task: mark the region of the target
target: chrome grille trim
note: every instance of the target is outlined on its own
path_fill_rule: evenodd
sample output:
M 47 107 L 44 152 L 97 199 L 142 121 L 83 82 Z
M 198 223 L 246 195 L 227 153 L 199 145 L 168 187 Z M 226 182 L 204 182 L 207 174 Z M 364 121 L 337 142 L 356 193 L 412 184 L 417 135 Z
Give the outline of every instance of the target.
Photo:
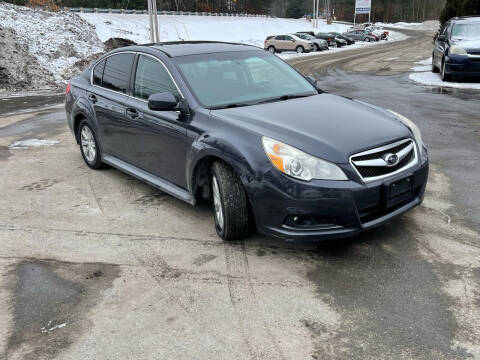
M 349 159 L 350 164 L 361 179 L 365 183 L 371 182 L 392 176 L 404 171 L 412 167 L 418 163 L 418 152 L 416 144 L 412 138 L 408 138 L 400 141 L 351 155 Z M 410 142 L 408 146 L 396 153 L 399 158 L 399 162 L 403 160 L 413 149 L 414 153 L 413 159 L 411 161 L 401 168 L 383 175 L 371 177 L 363 177 L 357 167 L 383 167 L 388 168 L 387 164 L 383 158 L 379 155 L 377 159 L 361 160 L 354 161 L 353 158 L 380 153 L 384 152 L 404 144 Z

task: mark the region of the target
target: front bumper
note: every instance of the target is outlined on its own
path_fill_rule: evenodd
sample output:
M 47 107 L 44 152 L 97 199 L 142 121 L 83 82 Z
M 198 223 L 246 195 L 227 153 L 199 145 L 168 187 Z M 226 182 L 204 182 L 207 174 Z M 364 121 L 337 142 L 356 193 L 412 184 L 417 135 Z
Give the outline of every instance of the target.
M 480 77 L 480 58 L 472 57 L 461 55 L 451 55 L 446 58 L 445 66 L 446 64 L 446 73 L 450 75 L 465 76 Z
M 364 184 L 354 181 L 331 181 L 315 180 L 307 183 L 289 178 L 272 168 L 262 179 L 251 184 L 249 195 L 258 231 L 266 235 L 289 240 L 298 240 L 317 241 L 349 237 L 354 236 L 364 231 L 380 225 L 388 220 L 413 208 L 422 202 L 428 177 L 428 159 L 425 162 L 394 176 L 370 183 Z M 395 183 L 404 178 L 412 179 L 412 190 L 405 194 L 393 204 L 387 205 L 387 190 L 391 184 Z M 297 226 L 292 220 L 292 219 L 309 219 L 313 220 L 313 224 Z

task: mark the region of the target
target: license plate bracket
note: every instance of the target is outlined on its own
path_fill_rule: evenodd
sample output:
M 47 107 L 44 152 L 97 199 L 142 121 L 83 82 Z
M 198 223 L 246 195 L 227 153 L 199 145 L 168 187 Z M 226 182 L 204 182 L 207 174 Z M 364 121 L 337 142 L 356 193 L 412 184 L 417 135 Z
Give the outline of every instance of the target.
M 397 205 L 399 203 L 404 201 L 413 196 L 414 184 L 414 180 L 413 176 L 408 176 L 408 177 L 398 180 L 387 185 L 386 190 L 386 204 L 387 208 Z

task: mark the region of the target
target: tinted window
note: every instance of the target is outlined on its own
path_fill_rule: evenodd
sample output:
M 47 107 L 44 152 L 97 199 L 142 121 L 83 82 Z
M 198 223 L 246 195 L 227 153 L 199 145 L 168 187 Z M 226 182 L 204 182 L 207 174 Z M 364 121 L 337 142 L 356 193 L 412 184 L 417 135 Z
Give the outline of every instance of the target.
M 284 40 L 285 37 L 283 36 L 278 36 L 274 39 L 277 40 Z
M 127 53 L 125 54 L 120 54 L 111 56 L 106 59 L 106 63 L 105 68 L 103 74 L 103 87 L 116 91 L 123 93 L 127 92 L 128 85 L 130 77 L 130 72 L 134 57 L 134 54 Z
M 105 60 L 103 60 L 96 65 L 93 72 L 93 84 L 101 86 L 102 84 L 102 80 L 105 63 Z
M 289 36 L 285 36 L 285 40 L 286 40 L 290 41 L 293 40 L 293 38 Z
M 178 95 L 178 91 L 169 74 L 163 65 L 155 59 L 148 56 L 140 55 L 138 59 L 134 88 L 134 96 L 139 98 L 146 99 L 151 95 L 155 93 L 168 92 Z

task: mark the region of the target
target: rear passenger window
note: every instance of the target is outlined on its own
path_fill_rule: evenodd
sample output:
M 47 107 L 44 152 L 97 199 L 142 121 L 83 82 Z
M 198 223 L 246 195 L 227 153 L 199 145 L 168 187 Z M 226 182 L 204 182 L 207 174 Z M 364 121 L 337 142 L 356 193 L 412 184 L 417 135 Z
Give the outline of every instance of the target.
M 155 93 L 169 92 L 175 95 L 179 94 L 177 89 L 165 67 L 157 60 L 148 56 L 140 55 L 138 59 L 134 87 L 134 96 L 143 99 L 147 100 L 149 96 Z
M 97 64 L 94 69 L 93 74 L 93 84 L 96 85 L 102 86 L 102 80 L 104 68 L 106 60 L 103 60 Z
M 124 54 L 113 55 L 107 58 L 105 67 L 103 73 L 103 79 L 102 86 L 106 88 L 126 94 L 130 77 L 130 73 L 134 57 L 134 54 L 128 53 L 122 53 Z

